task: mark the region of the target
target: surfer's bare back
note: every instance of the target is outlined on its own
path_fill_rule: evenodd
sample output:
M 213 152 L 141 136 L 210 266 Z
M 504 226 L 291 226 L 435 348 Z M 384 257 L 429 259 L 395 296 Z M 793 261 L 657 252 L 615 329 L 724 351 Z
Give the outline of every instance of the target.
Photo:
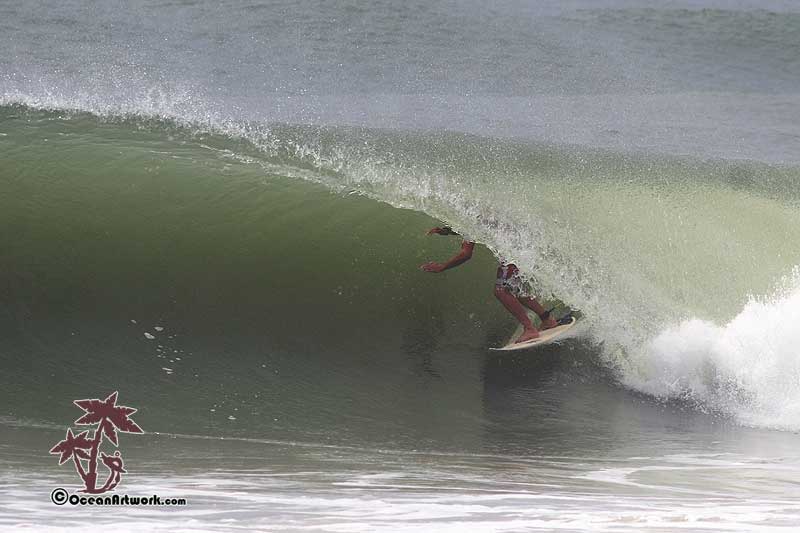
M 542 321 L 540 327 L 545 330 L 559 325 L 536 299 L 523 293 L 524 284 L 520 276 L 519 271 L 515 264 L 502 261 L 498 267 L 494 293 L 497 298 L 504 306 L 522 325 L 524 329 L 516 343 L 532 340 L 541 336 L 538 328 L 534 327 L 525 309 L 526 307 L 536 313 Z M 470 239 L 463 238 L 460 251 L 455 255 L 443 263 L 430 262 L 424 264 L 420 267 L 424 272 L 439 273 L 467 262 L 472 256 L 475 242 Z M 435 227 L 428 231 L 428 235 L 459 235 L 450 228 L 446 227 Z

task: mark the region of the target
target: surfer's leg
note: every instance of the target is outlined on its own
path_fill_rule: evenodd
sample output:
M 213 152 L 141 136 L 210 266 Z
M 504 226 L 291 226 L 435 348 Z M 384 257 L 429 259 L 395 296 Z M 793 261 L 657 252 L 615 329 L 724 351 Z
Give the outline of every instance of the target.
M 535 298 L 528 296 L 520 296 L 518 299 L 522 305 L 535 312 L 539 316 L 542 321 L 541 326 L 540 324 L 541 329 L 549 329 L 558 325 L 557 321 L 552 317 L 551 317 L 547 311 Z
M 523 326 L 524 330 L 522 334 L 515 342 L 521 342 L 539 337 L 539 331 L 534 327 L 523 306 L 515 295 L 505 288 L 501 287 L 495 287 L 495 296 L 503 305 Z
M 522 284 L 517 267 L 513 264 L 501 264 L 497 270 L 497 276 L 495 284 L 495 295 L 504 306 L 522 325 L 524 329 L 523 332 L 515 342 L 522 342 L 540 337 L 539 330 L 532 323 L 525 309 L 519 300 L 520 290 Z

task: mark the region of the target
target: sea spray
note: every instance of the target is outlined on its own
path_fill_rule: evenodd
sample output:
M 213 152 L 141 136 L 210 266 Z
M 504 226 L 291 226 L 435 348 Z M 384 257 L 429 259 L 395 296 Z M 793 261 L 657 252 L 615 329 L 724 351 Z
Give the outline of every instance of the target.
M 794 430 L 800 429 L 800 298 L 800 281 L 796 270 L 791 280 L 769 297 L 751 298 L 736 317 L 722 326 L 701 319 L 690 319 L 665 330 L 649 343 L 636 368 L 629 367 L 624 375 L 624 382 L 634 388 L 658 397 L 688 399 L 699 407 L 729 414 L 742 423 L 755 426 Z

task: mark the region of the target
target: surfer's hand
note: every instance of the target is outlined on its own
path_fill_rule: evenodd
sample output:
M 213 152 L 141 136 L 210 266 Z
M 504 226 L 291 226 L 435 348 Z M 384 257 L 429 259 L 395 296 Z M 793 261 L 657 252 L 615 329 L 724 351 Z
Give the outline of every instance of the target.
M 420 267 L 423 271 L 428 272 L 435 273 L 439 273 L 445 270 L 445 268 L 443 264 L 435 262 L 429 262 L 424 264 Z
M 442 235 L 449 235 L 453 234 L 453 232 L 451 228 L 447 227 L 434 227 L 427 232 L 427 235 L 437 234 Z

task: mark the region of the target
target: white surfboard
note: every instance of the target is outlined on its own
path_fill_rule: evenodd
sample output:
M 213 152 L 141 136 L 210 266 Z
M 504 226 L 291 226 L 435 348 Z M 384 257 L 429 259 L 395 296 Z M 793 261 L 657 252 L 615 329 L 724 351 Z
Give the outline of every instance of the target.
M 520 326 L 506 345 L 501 347 L 493 348 L 489 348 L 490 351 L 512 351 L 533 348 L 549 344 L 555 342 L 560 338 L 575 325 L 576 321 L 575 317 L 570 317 L 571 321 L 566 324 L 561 325 L 542 331 L 538 338 L 519 343 L 513 343 L 514 339 L 518 338 L 522 331 Z

